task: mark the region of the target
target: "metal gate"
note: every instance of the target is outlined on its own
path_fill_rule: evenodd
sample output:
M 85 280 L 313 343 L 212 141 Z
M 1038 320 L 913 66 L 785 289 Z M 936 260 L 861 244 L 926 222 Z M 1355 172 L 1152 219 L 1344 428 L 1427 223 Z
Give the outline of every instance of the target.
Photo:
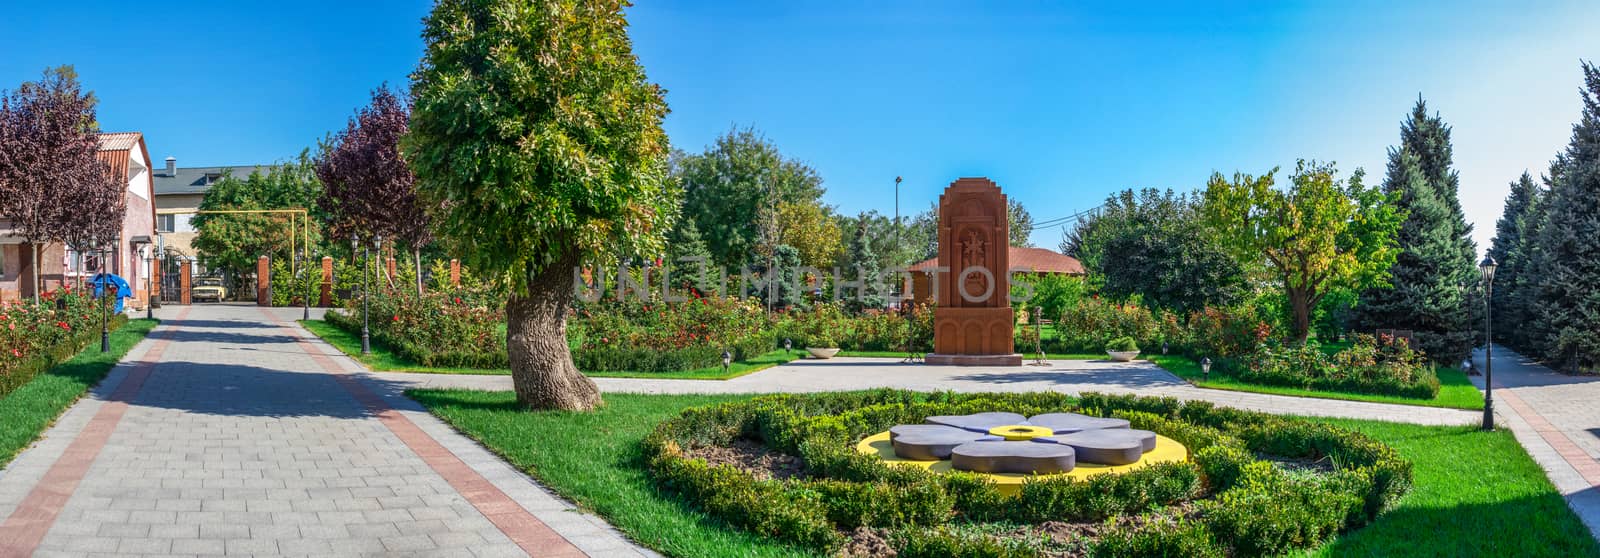
M 172 254 L 168 254 L 160 260 L 160 301 L 164 304 L 182 304 L 181 265 L 182 258 Z

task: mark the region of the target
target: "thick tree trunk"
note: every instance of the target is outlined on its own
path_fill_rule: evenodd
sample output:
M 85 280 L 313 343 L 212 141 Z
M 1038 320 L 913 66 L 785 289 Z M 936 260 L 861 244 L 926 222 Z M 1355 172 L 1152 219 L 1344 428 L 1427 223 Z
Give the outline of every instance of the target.
M 573 298 L 572 268 L 577 262 L 577 258 L 563 258 L 532 279 L 526 292 L 511 296 L 507 302 L 507 340 L 514 390 L 520 403 L 534 409 L 591 410 L 602 402 L 597 385 L 577 370 L 571 357 L 566 336 L 566 317 Z
M 1310 294 L 1302 289 L 1287 289 L 1292 317 L 1293 338 L 1297 342 L 1302 344 L 1307 341 L 1311 324 Z

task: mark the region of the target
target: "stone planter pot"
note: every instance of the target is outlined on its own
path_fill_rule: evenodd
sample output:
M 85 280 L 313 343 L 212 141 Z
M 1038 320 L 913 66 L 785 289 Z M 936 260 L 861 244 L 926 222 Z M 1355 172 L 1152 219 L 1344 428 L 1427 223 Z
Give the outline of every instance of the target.
M 1128 362 L 1138 357 L 1141 351 L 1106 351 L 1111 360 L 1119 362 Z
M 842 349 L 836 348 L 806 348 L 807 352 L 817 359 L 829 359 L 836 355 Z

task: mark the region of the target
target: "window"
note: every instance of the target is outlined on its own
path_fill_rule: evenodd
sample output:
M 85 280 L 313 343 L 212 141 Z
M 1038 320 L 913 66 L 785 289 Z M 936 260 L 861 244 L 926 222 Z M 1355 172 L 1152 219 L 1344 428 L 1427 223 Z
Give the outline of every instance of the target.
M 175 231 L 176 214 L 158 214 L 156 224 L 158 232 L 170 233 Z

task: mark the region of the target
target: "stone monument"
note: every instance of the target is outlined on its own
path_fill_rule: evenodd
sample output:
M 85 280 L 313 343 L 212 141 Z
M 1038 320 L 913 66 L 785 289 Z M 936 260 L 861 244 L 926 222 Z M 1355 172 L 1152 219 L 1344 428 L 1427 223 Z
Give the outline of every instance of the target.
M 985 178 L 961 178 L 952 183 L 941 196 L 939 204 L 938 263 L 932 282 L 936 303 L 934 325 L 934 352 L 924 357 L 927 364 L 1009 366 L 1021 366 L 1022 356 L 1014 352 L 1014 315 L 1009 303 L 1009 228 L 1007 199 L 996 184 Z

